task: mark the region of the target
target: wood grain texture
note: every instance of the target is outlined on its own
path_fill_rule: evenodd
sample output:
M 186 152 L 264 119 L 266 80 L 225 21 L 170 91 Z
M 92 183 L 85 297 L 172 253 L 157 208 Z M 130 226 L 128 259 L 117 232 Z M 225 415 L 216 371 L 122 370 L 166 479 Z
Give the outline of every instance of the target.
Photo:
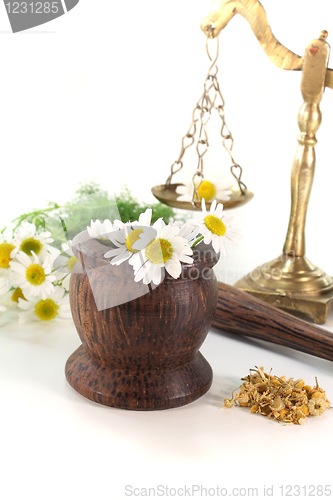
M 213 249 L 199 244 L 195 252 L 195 262 L 191 265 L 183 264 L 181 277 L 176 280 L 166 274 L 164 281 L 155 288 L 134 282 L 132 267 L 126 262 L 118 266 L 113 266 L 103 257 L 108 248 L 103 244 L 82 234 L 73 243 L 73 250 L 79 261 L 73 271 L 70 284 L 70 301 L 74 322 L 83 345 L 71 355 L 66 364 L 66 377 L 72 387 L 85 397 L 105 405 L 134 410 L 153 410 L 177 407 L 195 400 L 208 390 L 212 381 L 212 369 L 200 353 L 199 349 L 208 333 L 217 302 L 217 282 L 212 268 L 217 261 L 217 256 Z
M 218 302 L 215 314 L 211 325 L 230 333 L 243 335 L 268 341 L 285 346 L 316 356 L 333 361 L 333 334 L 293 316 L 232 286 L 218 282 Z

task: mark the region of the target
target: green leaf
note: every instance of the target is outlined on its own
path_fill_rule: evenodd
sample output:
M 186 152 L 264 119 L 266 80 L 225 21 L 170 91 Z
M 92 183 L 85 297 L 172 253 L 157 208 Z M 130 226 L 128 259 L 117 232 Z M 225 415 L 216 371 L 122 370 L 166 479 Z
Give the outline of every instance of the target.
M 152 224 L 161 217 L 167 225 L 174 216 L 174 210 L 170 207 L 160 204 L 162 203 L 148 204 L 138 201 L 132 194 L 128 187 L 124 186 L 118 195 L 114 197 L 108 194 L 106 190 L 102 190 L 99 184 L 94 181 L 90 181 L 80 184 L 71 201 L 62 206 L 58 205 L 56 202 L 48 201 L 46 209 L 35 209 L 28 213 L 23 214 L 12 221 L 15 224 L 14 231 L 24 222 L 34 223 L 37 229 L 50 231 L 54 240 L 53 246 L 61 249 L 61 244 L 70 239 L 90 225 L 91 221 L 98 219 L 102 221 L 106 219 L 113 220 L 120 217 L 123 222 L 131 222 L 138 219 L 140 214 L 148 208 L 152 208 Z

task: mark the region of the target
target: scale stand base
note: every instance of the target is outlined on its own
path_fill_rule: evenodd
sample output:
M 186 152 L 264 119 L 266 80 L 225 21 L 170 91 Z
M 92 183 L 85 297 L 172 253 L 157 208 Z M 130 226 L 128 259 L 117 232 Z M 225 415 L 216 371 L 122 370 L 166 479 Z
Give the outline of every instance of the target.
M 296 311 L 312 315 L 314 323 L 323 325 L 326 321 L 328 312 L 333 308 L 333 279 L 316 266 L 311 263 L 306 257 L 296 257 L 283 254 L 278 258 L 255 269 L 237 282 L 234 286 L 276 307 L 290 311 Z

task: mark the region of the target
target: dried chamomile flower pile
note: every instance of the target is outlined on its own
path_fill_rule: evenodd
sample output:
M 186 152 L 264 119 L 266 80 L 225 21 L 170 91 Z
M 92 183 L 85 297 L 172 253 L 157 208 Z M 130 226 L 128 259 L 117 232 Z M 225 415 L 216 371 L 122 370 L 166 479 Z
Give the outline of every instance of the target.
M 305 384 L 303 379 L 294 380 L 291 378 L 272 376 L 264 372 L 264 367 L 255 367 L 255 369 L 250 369 L 250 374 L 242 379 L 244 382 L 239 388 L 239 393 L 232 394 L 232 398 L 224 400 L 224 407 L 230 408 L 234 404 L 245 407 L 249 407 L 252 413 L 259 413 L 266 417 L 271 418 L 287 423 L 300 424 L 304 424 L 308 416 L 317 416 L 323 413 L 326 409 L 330 408 L 330 402 L 327 397 L 325 391 L 319 387 L 317 379 L 314 387 Z

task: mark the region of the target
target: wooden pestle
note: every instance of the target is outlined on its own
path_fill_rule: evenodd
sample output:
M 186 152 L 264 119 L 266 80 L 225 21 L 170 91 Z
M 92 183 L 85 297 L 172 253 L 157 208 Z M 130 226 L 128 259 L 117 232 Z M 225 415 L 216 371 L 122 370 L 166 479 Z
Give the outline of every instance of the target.
M 285 346 L 316 356 L 333 361 L 333 333 L 315 326 L 291 315 L 232 286 L 218 282 L 218 303 L 212 325 L 229 333 L 239 334 L 271 342 Z

